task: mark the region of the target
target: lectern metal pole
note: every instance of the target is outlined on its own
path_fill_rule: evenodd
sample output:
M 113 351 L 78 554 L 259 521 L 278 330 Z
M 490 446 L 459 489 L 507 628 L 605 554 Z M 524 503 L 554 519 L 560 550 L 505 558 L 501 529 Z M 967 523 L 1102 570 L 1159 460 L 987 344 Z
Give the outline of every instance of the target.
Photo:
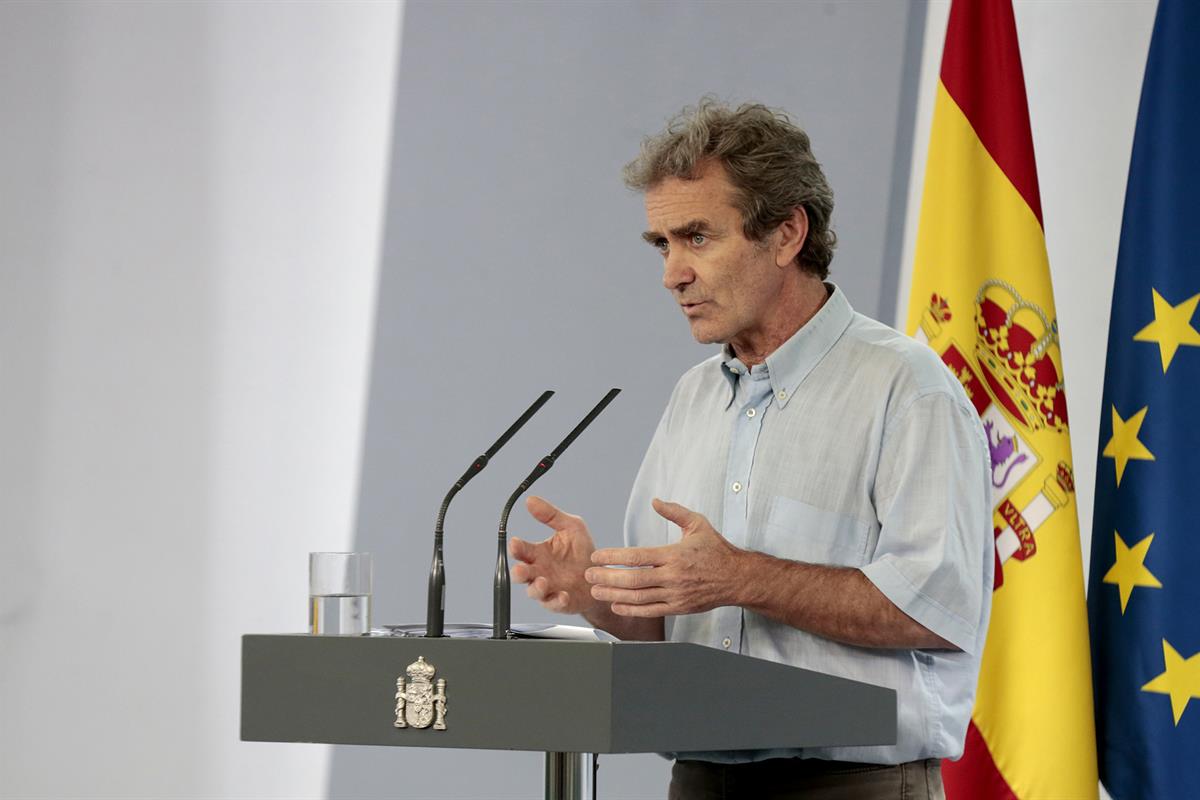
M 596 787 L 597 755 L 592 753 L 566 752 L 545 752 L 545 800 L 596 800 Z

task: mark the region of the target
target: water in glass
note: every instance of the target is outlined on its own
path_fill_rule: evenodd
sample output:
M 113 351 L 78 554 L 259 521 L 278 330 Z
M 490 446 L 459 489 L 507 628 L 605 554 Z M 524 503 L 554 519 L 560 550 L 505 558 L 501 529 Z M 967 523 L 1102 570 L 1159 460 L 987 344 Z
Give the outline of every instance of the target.
M 371 595 L 310 595 L 309 630 L 313 635 L 366 634 L 370 629 L 370 607 Z

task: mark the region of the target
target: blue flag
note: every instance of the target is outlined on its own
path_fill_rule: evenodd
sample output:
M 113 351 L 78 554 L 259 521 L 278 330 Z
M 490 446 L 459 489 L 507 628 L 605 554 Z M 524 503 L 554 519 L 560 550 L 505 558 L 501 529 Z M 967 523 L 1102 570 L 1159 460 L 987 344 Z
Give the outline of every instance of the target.
M 1140 102 L 1125 205 L 1112 307 L 1100 435 L 1088 603 L 1092 644 L 1100 779 L 1114 798 L 1200 798 L 1200 462 L 1200 236 L 1200 1 L 1160 0 Z

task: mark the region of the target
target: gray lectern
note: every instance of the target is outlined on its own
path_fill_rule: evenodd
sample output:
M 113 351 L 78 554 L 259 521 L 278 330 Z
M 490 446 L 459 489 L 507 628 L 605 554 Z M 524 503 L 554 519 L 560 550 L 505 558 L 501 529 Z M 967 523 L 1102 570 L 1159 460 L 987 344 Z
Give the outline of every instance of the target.
M 248 635 L 243 638 L 241 739 L 263 741 L 545 751 L 546 755 L 546 798 L 578 798 L 593 784 L 594 754 L 891 744 L 896 738 L 896 696 L 893 690 L 691 644 L 290 635 Z

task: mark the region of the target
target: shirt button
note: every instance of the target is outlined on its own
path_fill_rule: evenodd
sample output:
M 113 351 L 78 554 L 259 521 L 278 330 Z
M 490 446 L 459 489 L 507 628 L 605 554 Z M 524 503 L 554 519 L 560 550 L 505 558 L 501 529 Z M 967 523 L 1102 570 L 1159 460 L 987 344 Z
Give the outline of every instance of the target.
M 740 492 L 742 488 L 741 482 L 734 482 L 731 487 L 732 491 L 736 493 Z
M 740 372 L 738 368 L 734 367 L 730 367 L 730 372 L 735 375 L 740 374 Z
M 755 417 L 757 411 L 753 408 L 749 408 L 746 412 L 747 417 L 751 418 Z
M 730 648 L 732 643 L 730 638 L 727 637 L 723 639 L 722 644 L 725 649 Z
M 777 395 L 778 399 L 782 401 L 786 399 L 787 395 L 786 391 L 780 390 Z

